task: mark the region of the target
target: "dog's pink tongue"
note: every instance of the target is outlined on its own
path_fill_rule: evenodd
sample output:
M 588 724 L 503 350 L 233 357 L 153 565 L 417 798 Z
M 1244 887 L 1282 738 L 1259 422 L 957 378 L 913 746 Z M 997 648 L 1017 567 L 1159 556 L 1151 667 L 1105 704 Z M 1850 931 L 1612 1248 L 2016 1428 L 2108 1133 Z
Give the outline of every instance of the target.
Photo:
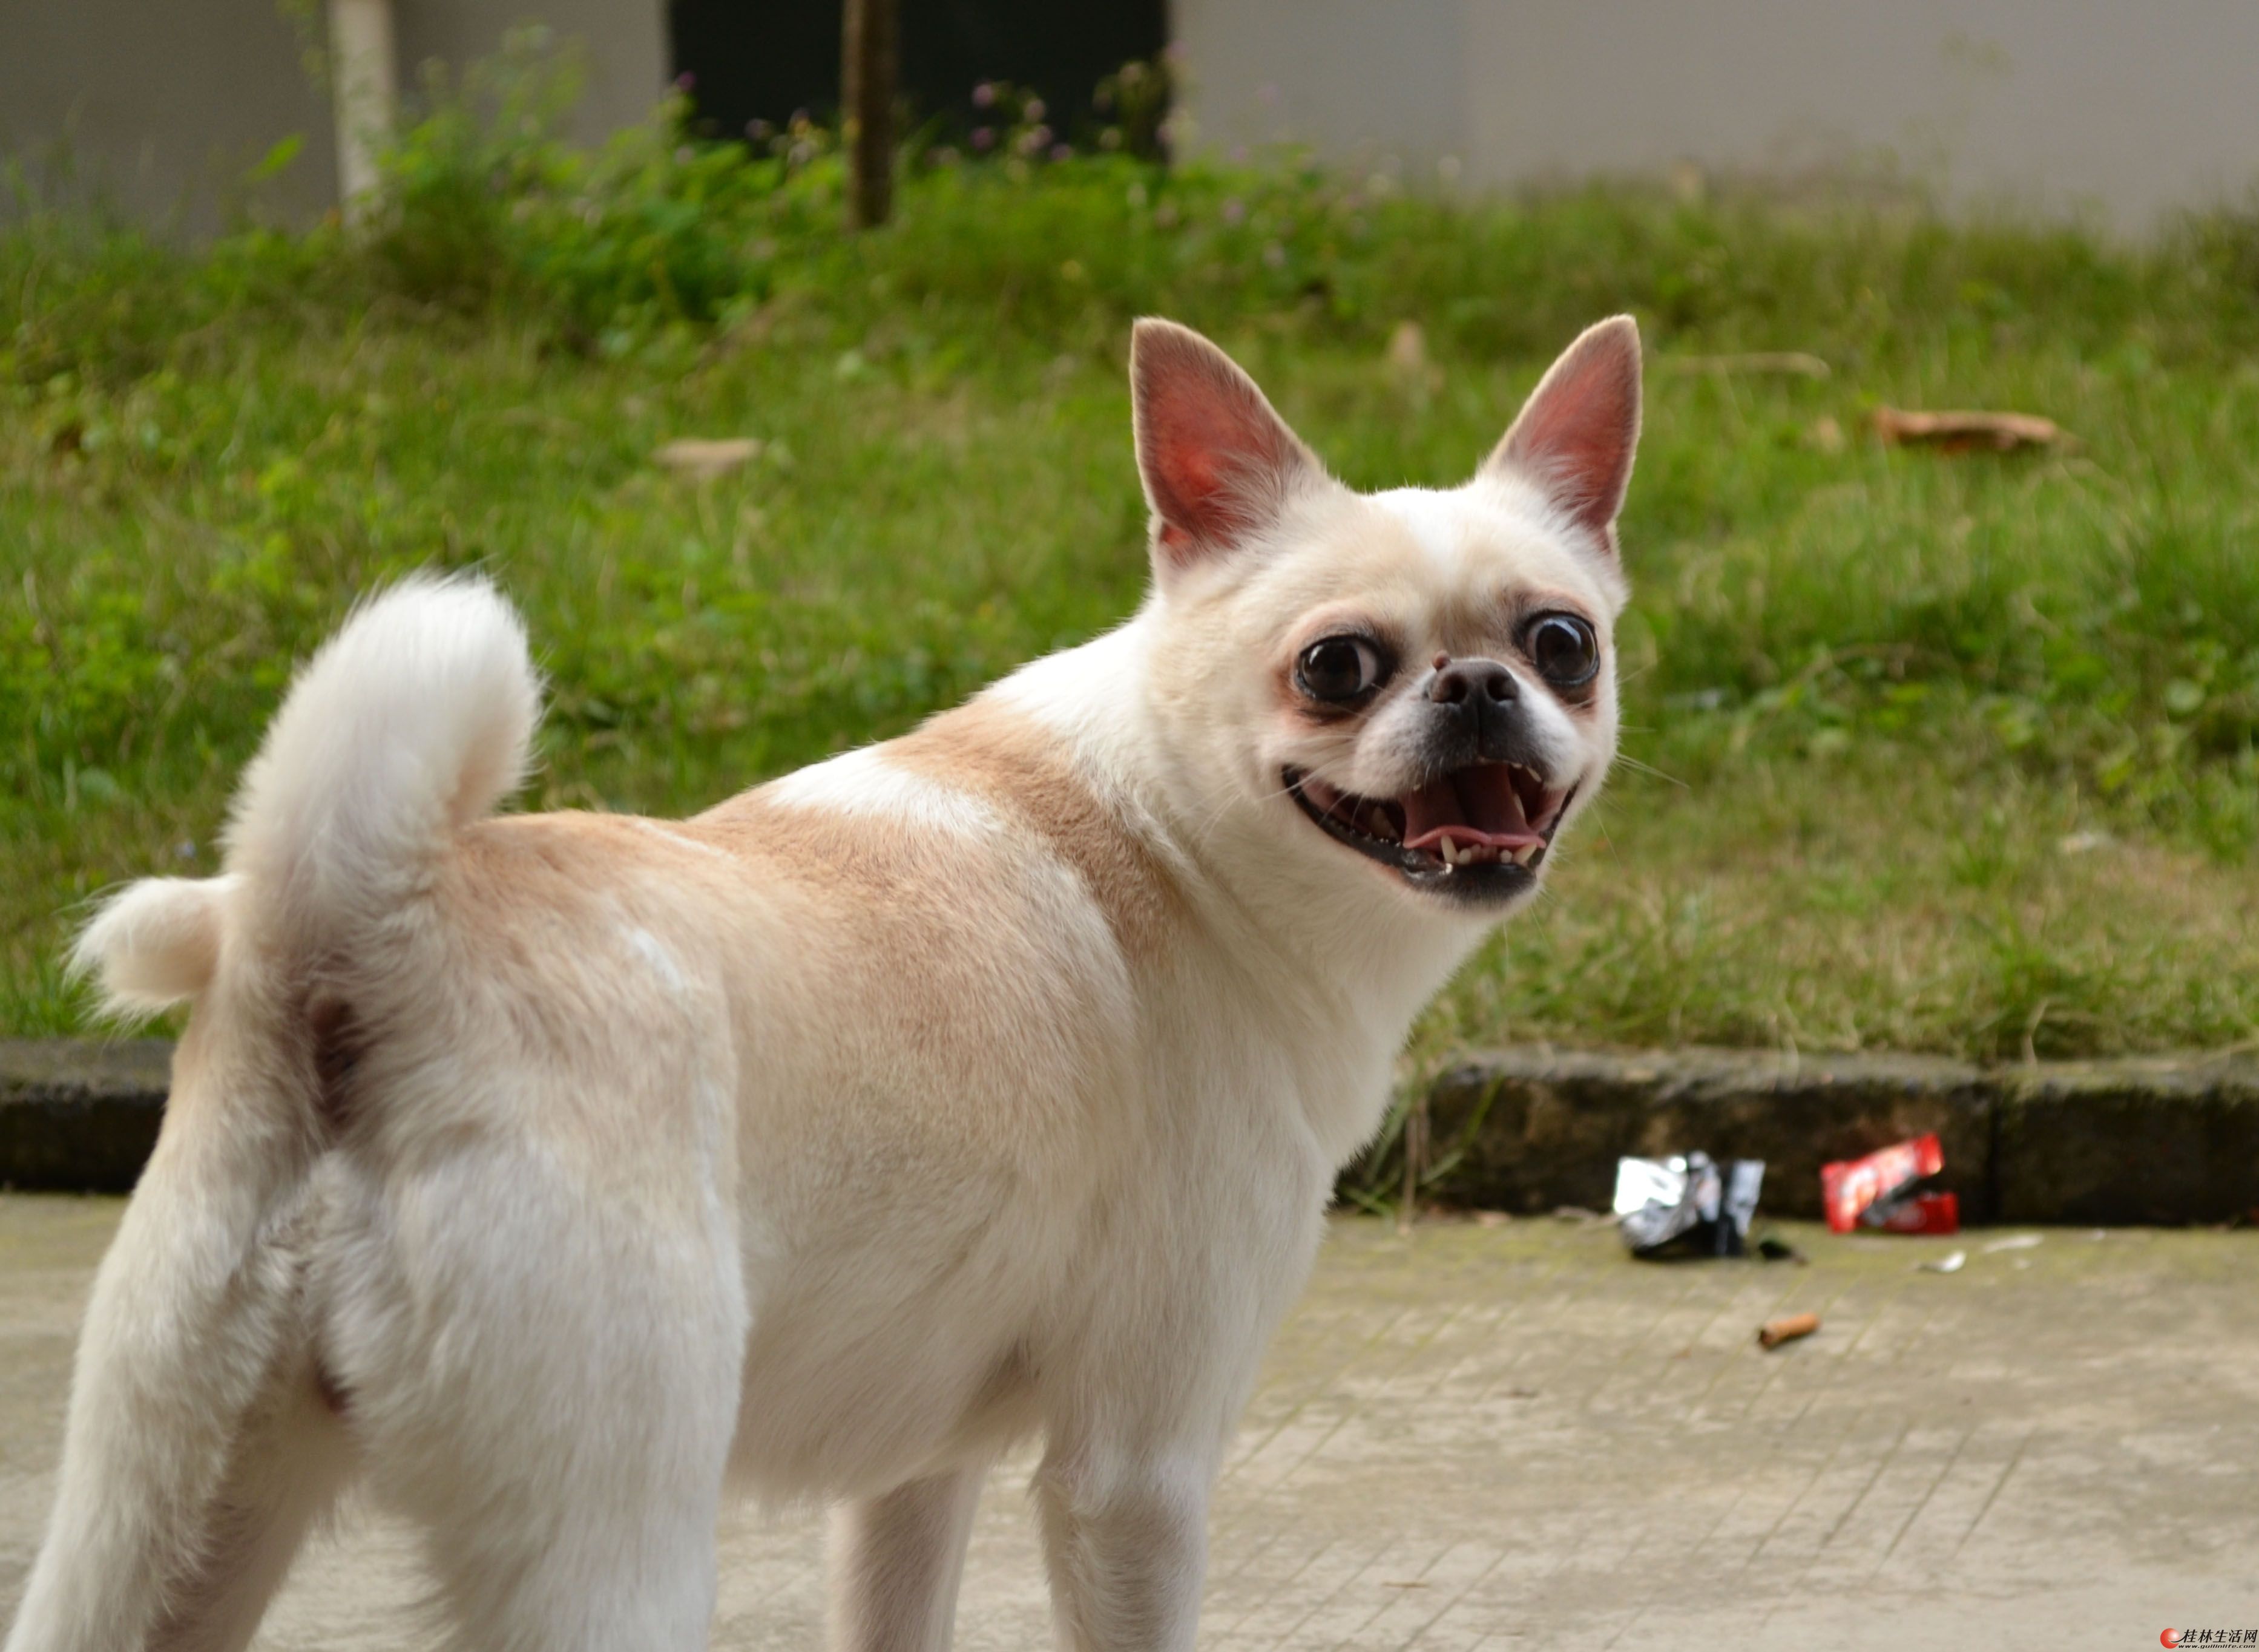
M 1504 850 L 1542 844 L 1543 837 L 1530 828 L 1504 765 L 1480 765 L 1457 772 L 1397 800 L 1405 815 L 1404 845 L 1415 849 L 1429 849 L 1448 835 L 1462 847 L 1476 843 Z

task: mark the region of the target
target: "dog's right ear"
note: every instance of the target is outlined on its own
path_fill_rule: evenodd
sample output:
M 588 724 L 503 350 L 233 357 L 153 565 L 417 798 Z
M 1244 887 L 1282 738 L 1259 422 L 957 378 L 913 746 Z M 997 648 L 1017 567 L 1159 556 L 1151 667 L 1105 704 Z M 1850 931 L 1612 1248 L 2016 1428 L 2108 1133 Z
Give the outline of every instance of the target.
M 1157 576 L 1165 576 L 1226 550 L 1275 519 L 1295 485 L 1323 474 L 1316 458 L 1278 416 L 1254 381 L 1214 344 L 1188 327 L 1147 317 L 1135 324 L 1130 359 L 1136 449 L 1144 491 L 1152 513 L 1152 555 Z
M 1570 522 L 1590 535 L 1614 563 L 1621 561 L 1614 528 L 1630 479 L 1641 425 L 1641 348 L 1636 323 L 1629 315 L 1620 315 L 1588 327 L 1550 367 L 1484 466 L 1485 470 L 1519 474 L 1537 486 Z

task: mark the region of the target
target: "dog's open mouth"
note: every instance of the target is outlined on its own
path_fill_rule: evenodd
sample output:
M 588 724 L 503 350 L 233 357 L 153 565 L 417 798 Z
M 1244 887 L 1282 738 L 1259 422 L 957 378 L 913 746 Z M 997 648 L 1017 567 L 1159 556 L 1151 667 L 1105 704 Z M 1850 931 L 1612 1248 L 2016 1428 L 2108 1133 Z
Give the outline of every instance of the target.
M 1308 816 L 1336 839 L 1415 883 L 1470 894 L 1507 894 L 1528 887 L 1542 863 L 1574 789 L 1553 790 L 1536 772 L 1521 765 L 1484 762 L 1460 768 L 1422 787 L 1392 797 L 1374 798 L 1347 793 L 1304 771 L 1287 769 L 1283 777 L 1286 787 Z

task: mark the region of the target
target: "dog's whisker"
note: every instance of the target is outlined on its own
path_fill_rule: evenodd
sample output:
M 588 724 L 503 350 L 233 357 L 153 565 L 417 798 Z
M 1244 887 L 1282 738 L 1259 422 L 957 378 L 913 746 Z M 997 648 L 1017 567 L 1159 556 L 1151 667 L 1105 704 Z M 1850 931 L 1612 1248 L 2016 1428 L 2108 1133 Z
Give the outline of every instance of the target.
M 1684 790 L 1691 792 L 1692 788 L 1690 783 L 1657 767 L 1618 751 L 1613 760 L 1613 766 L 1619 766 L 1646 774 Z

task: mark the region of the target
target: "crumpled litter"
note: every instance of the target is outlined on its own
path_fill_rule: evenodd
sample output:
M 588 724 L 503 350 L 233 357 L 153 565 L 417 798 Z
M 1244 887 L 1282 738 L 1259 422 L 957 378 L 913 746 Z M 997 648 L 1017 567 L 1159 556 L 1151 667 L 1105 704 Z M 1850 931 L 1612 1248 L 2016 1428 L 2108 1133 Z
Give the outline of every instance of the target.
M 1663 1158 L 1620 1157 L 1613 1206 L 1621 1237 L 1635 1257 L 1652 1257 L 1665 1253 L 1726 1257 L 1742 1257 L 1761 1190 L 1765 1164 L 1760 1160 L 1730 1160 L 1721 1165 L 1704 1152 L 1697 1151 Z
M 1828 1163 L 1821 1167 L 1823 1208 L 1830 1231 L 1845 1234 L 1860 1226 L 1906 1234 L 1952 1235 L 1960 1232 L 1956 1194 L 1936 1191 L 1929 1180 L 1943 1171 L 1942 1146 L 1935 1132 L 1885 1147 L 1855 1160 Z

